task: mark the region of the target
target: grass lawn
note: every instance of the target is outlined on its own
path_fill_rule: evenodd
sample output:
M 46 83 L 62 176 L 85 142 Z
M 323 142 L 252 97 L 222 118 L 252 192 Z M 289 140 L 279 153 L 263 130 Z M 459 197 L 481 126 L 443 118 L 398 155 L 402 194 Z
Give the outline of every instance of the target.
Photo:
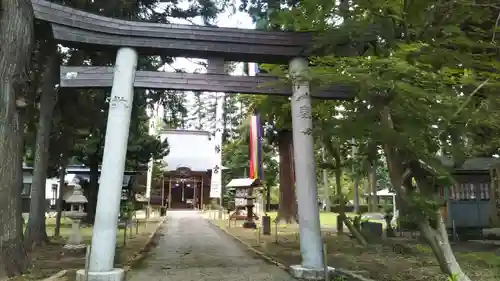
M 336 226 L 337 222 L 337 218 L 338 214 L 337 213 L 327 212 L 320 212 L 320 219 L 321 225 L 330 227 L 331 226 Z M 277 216 L 277 212 L 268 212 L 268 214 L 271 218 L 271 221 L 275 221 L 274 220 Z M 355 216 L 355 213 L 349 213 L 346 215 L 351 216 Z
M 61 222 L 61 226 L 60 233 L 63 239 L 59 239 L 53 238 L 53 241 L 60 243 L 64 243 L 71 233 L 71 220 L 64 218 Z M 92 226 L 82 226 L 80 229 L 83 239 L 86 244 L 90 244 L 93 230 Z M 46 220 L 47 234 L 49 237 L 53 237 L 55 232 L 55 218 L 49 218 Z M 123 246 L 125 239 L 124 240 L 125 230 L 123 229 L 117 229 L 116 243 L 118 247 Z M 127 230 L 127 241 L 134 237 L 136 233 L 136 229 L 134 225 L 131 232 L 129 227 Z M 138 231 L 144 231 L 145 224 L 145 220 L 141 220 L 137 226 L 139 227 Z
M 363 248 L 354 240 L 347 236 L 340 236 L 323 230 L 323 239 L 327 246 L 329 265 L 353 271 L 360 275 L 379 281 L 446 281 L 446 279 L 441 273 L 437 263 L 429 247 L 411 239 L 405 238 L 394 238 Z M 262 252 L 287 265 L 297 264 L 301 262 L 297 227 L 282 225 L 278 227 L 277 237 L 274 227 L 270 236 L 259 235 L 257 231 L 242 228 L 240 222 L 229 226 L 227 221 L 213 221 L 220 227 Z M 454 247 L 457 258 L 464 269 L 473 280 L 490 281 L 498 281 L 500 274 L 500 257 L 497 252 L 498 246 L 485 245 L 479 246 L 478 243 L 463 242 Z M 329 224 L 335 221 L 335 214 L 322 213 L 321 218 L 322 224 Z M 402 253 L 393 251 L 393 244 L 400 244 L 405 245 L 405 249 Z
M 43 247 L 27 253 L 31 261 L 31 269 L 30 274 L 18 280 L 34 280 L 44 278 L 67 268 L 67 270 L 84 268 L 85 262 L 85 252 L 75 253 L 66 252 L 63 248 L 66 240 L 71 232 L 71 221 L 63 218 L 61 226 L 61 238 L 53 237 L 55 226 L 55 219 L 48 218 L 46 222 L 47 226 L 47 234 L 49 235 L 51 243 Z M 144 248 L 150 236 L 156 229 L 159 222 L 158 220 L 146 222 L 145 220 L 140 220 L 138 225 L 137 232 L 135 226 L 131 232 L 127 230 L 127 239 L 125 240 L 123 229 L 119 229 L 117 233 L 117 246 L 115 256 L 115 262 L 118 267 L 124 266 L 139 252 Z M 90 244 L 92 233 L 92 227 L 81 227 L 81 233 L 86 244 Z M 3 278 L 3 272 L 0 272 L 0 278 Z

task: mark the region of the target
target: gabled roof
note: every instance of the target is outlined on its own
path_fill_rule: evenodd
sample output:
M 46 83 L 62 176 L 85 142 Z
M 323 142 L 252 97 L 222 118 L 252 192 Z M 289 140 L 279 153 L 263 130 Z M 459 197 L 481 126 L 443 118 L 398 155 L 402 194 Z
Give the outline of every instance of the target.
M 247 187 L 255 187 L 260 185 L 260 181 L 258 179 L 244 178 L 238 178 L 236 179 L 232 179 L 226 186 L 226 188 L 230 188 Z
M 452 168 L 456 171 L 487 171 L 493 166 L 500 164 L 500 158 L 490 157 L 475 157 L 467 159 L 463 162 L 460 166 L 456 167 L 456 163 L 449 157 L 445 156 L 437 156 L 444 165 L 450 168 Z
M 212 140 L 210 132 L 201 130 L 181 130 L 176 129 L 172 130 L 165 130 L 159 133 L 161 139 L 163 140 L 167 139 L 168 141 L 170 152 L 163 160 L 166 166 L 165 171 L 174 171 L 182 167 L 186 167 L 195 172 L 204 172 L 212 169 L 216 154 L 214 148 L 214 144 Z
M 81 174 L 69 173 L 65 175 L 65 180 L 69 186 L 77 184 L 81 185 L 81 181 L 90 181 L 90 174 Z M 129 186 L 131 178 L 131 175 L 124 175 L 123 177 L 122 186 Z M 99 175 L 98 182 L 99 184 L 100 182 L 100 177 Z
M 66 172 L 68 174 L 77 174 L 81 175 L 81 174 L 85 175 L 90 173 L 90 168 L 84 165 L 68 165 Z M 34 168 L 26 165 L 27 164 L 23 164 L 23 170 L 24 172 L 28 172 L 33 171 Z M 140 173 L 137 171 L 124 171 L 124 175 L 134 175 Z M 99 166 L 98 173 L 102 172 L 101 171 L 101 168 Z

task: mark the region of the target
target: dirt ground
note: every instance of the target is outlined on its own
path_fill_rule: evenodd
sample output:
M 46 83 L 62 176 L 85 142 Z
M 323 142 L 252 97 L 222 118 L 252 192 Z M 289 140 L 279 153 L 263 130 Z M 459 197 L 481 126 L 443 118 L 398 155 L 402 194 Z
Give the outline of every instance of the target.
M 69 222 L 63 224 L 61 230 L 62 239 L 51 238 L 51 243 L 41 248 L 28 253 L 29 258 L 31 262 L 31 268 L 29 273 L 21 277 L 12 280 L 39 280 L 50 276 L 64 269 L 69 270 L 85 268 L 85 252 L 73 253 L 66 252 L 63 247 L 70 231 L 71 226 Z M 132 231 L 128 230 L 126 240 L 123 230 L 119 230 L 117 236 L 117 244 L 115 262 L 118 267 L 122 267 L 128 264 L 137 254 L 143 250 L 148 241 L 150 236 L 157 228 L 159 220 L 151 220 L 147 222 L 144 220 L 140 220 L 137 228 L 133 227 Z M 90 243 L 92 231 L 92 227 L 83 227 L 81 231 L 83 238 L 86 243 Z M 48 236 L 51 236 L 52 231 L 50 223 L 47 227 Z M 6 279 L 6 276 L 0 276 L 0 280 Z M 3 272 L 3 265 L 0 264 L 1 268 Z
M 328 262 L 330 266 L 352 271 L 360 275 L 379 281 L 444 281 L 447 279 L 442 275 L 430 248 L 414 239 L 403 237 L 392 238 L 373 244 L 366 248 L 361 247 L 356 241 L 348 236 L 323 231 L 324 240 L 327 246 Z M 258 250 L 286 265 L 300 264 L 300 255 L 297 226 L 283 225 L 278 227 L 278 233 L 274 227 L 270 236 L 259 235 L 258 231 L 243 229 L 240 222 L 229 226 L 227 221 L 214 222 L 220 227 L 225 229 Z M 453 245 L 456 255 L 462 267 L 473 280 L 490 281 L 499 280 L 500 272 L 500 246 L 468 242 L 463 242 Z

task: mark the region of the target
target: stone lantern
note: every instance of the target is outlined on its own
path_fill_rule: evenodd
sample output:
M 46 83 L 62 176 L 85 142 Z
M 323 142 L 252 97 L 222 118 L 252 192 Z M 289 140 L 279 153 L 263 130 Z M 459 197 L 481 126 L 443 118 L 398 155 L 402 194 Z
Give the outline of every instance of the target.
M 226 188 L 233 189 L 235 192 L 235 200 L 238 201 L 240 200 L 247 201 L 242 204 L 246 205 L 247 213 L 246 220 L 243 225 L 244 228 L 256 228 L 256 225 L 254 221 L 254 211 L 253 213 L 254 202 L 253 202 L 256 197 L 256 189 L 261 186 L 259 179 L 241 178 L 239 179 L 234 179 L 230 181 Z
M 84 244 L 82 240 L 82 236 L 80 230 L 80 221 L 88 214 L 84 210 L 84 204 L 88 202 L 86 197 L 83 194 L 82 188 L 79 184 L 75 184 L 73 188 L 72 194 L 65 200 L 71 207 L 70 211 L 63 212 L 65 216 L 72 220 L 72 228 L 71 233 L 64 248 L 70 250 L 78 250 L 86 248 L 86 244 Z

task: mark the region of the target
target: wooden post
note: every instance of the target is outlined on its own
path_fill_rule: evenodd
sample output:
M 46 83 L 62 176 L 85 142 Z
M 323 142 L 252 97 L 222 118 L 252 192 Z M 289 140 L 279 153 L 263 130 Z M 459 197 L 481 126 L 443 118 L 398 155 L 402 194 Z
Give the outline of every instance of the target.
M 162 177 L 161 192 L 161 206 L 163 209 L 164 205 L 164 194 L 165 196 L 164 191 L 164 177 Z
M 123 236 L 123 245 L 126 246 L 127 244 L 127 235 L 128 223 L 126 222 L 125 224 Z
M 203 212 L 204 208 L 204 180 L 203 182 L 204 177 L 202 175 L 201 182 L 201 192 L 200 190 L 201 195 L 200 208 Z
M 499 215 L 500 211 L 498 208 L 498 203 L 500 198 L 498 198 L 498 193 L 499 195 L 498 189 L 500 188 L 500 184 L 497 165 L 490 168 L 490 174 L 489 197 L 491 206 L 490 219 L 491 226 L 496 227 L 500 226 L 500 217 Z
M 169 188 L 168 203 L 168 209 L 171 209 L 172 203 L 172 185 L 171 178 L 169 175 Z
M 198 201 L 196 196 L 197 194 L 196 189 L 197 191 L 197 181 L 196 183 L 195 178 L 193 178 L 193 180 L 192 185 L 194 194 L 193 195 L 193 209 L 196 209 L 197 207 L 197 201 Z

